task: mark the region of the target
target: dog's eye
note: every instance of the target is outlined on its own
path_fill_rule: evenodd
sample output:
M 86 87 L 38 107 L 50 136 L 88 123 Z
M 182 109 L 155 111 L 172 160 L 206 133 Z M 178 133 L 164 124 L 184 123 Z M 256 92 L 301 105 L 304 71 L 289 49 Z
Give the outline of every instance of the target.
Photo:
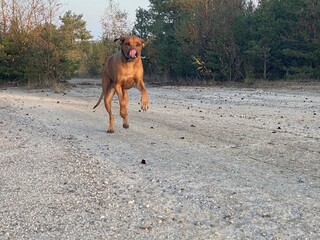
M 130 46 L 130 43 L 128 42 L 124 44 L 127 46 Z
M 142 44 L 138 42 L 136 45 L 137 47 L 141 45 Z

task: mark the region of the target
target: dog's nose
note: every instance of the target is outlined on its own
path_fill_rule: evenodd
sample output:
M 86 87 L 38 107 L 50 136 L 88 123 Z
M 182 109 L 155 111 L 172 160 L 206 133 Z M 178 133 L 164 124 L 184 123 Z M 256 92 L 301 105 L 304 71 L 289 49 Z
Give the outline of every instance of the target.
M 133 50 L 130 50 L 129 55 L 131 58 L 136 58 L 137 54 L 137 51 L 135 49 L 131 49 Z

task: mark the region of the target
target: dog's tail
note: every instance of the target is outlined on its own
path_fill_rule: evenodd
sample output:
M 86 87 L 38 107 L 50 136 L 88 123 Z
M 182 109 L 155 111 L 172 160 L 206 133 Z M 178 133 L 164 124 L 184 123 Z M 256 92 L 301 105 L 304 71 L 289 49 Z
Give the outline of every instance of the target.
M 102 91 L 97 103 L 96 104 L 93 108 L 94 109 L 100 104 L 103 97 L 103 91 Z

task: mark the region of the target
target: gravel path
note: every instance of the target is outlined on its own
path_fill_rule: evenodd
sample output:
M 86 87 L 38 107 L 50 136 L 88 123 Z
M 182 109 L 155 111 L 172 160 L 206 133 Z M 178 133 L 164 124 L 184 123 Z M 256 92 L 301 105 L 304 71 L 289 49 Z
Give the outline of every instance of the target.
M 320 86 L 277 90 L 267 89 L 246 89 L 190 87 L 149 87 L 150 109 L 145 113 L 138 111 L 140 95 L 136 89 L 130 90 L 129 115 L 130 129 L 123 129 L 116 97 L 113 105 L 115 116 L 115 134 L 106 134 L 107 114 L 102 104 L 94 113 L 91 109 L 100 95 L 100 86 L 80 84 L 62 94 L 46 91 L 11 88 L 0 90 L 0 239 L 320 239 Z

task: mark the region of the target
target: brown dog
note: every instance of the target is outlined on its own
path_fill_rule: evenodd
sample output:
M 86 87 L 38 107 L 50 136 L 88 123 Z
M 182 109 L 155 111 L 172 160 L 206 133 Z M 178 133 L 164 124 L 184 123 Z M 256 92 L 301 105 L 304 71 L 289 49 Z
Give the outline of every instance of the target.
M 122 37 L 113 41 L 120 41 L 121 49 L 120 51 L 108 57 L 104 66 L 102 76 L 102 93 L 97 103 L 93 109 L 95 109 L 100 103 L 103 97 L 104 99 L 105 107 L 109 115 L 109 127 L 107 131 L 109 133 L 114 133 L 114 117 L 111 110 L 111 102 L 115 93 L 117 93 L 120 104 L 120 114 L 123 119 L 123 128 L 129 128 L 127 109 L 128 99 L 128 90 L 135 84 L 137 88 L 141 91 L 141 109 L 145 111 L 148 109 L 148 94 L 143 79 L 143 67 L 141 57 L 141 51 L 145 44 L 144 40 L 134 36 L 127 37 Z

